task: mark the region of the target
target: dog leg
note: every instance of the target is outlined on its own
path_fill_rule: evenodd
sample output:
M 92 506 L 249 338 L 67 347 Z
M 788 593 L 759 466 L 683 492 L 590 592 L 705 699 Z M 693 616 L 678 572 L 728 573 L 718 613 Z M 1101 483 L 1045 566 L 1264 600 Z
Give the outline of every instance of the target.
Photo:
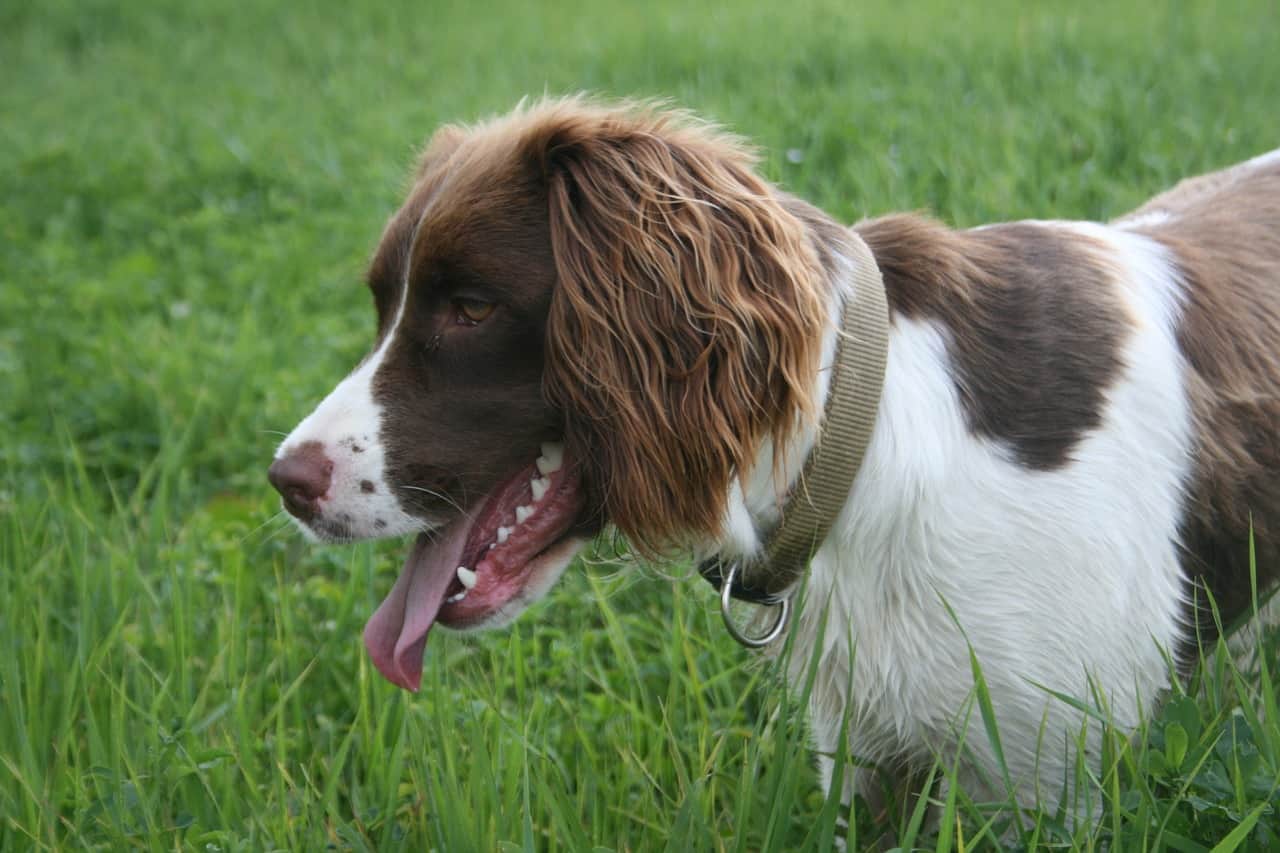
M 879 834 L 868 844 L 860 845 L 861 849 L 889 850 L 898 846 L 897 829 L 905 823 L 908 815 L 915 809 L 920 798 L 930 796 L 931 790 L 926 788 L 927 774 L 912 771 L 906 761 L 896 760 L 873 767 L 846 763 L 842 781 L 841 808 L 837 821 L 837 848 L 844 851 L 849 831 L 849 818 L 857 819 L 850 808 L 856 797 L 861 797 L 870 815 L 874 830 Z M 835 765 L 832 752 L 824 750 L 818 759 L 825 789 L 830 792 L 832 785 L 837 783 L 834 771 Z M 926 806 L 925 826 L 930 825 L 936 818 L 932 807 Z

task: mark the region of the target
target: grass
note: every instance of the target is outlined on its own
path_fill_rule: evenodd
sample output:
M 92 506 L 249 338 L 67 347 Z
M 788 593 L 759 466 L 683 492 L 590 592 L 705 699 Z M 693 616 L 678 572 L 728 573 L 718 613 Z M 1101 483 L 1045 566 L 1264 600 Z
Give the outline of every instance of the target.
M 1274 148 L 1280 141 L 1280 12 L 1271 0 L 1215 4 L 789 2 L 706 6 L 684 2 L 438 3 L 110 3 L 55 1 L 0 6 L 0 116 L 0 772 L 0 849 L 694 850 L 792 850 L 828 847 L 839 807 L 818 788 L 797 699 L 726 638 L 704 585 L 635 570 L 605 557 L 570 573 L 552 597 L 503 634 L 432 638 L 421 696 L 398 693 L 369 668 L 359 631 L 399 567 L 400 544 L 314 549 L 281 525 L 262 473 L 275 442 L 359 356 L 372 336 L 372 307 L 357 283 L 365 256 L 397 201 L 412 152 L 437 123 L 507 109 L 522 95 L 588 89 L 619 95 L 665 95 L 724 121 L 764 146 L 764 172 L 845 220 L 894 209 L 928 209 L 959 225 L 1019 216 L 1111 217 L 1178 178 Z M 1240 676 L 1220 652 L 1133 740 L 1111 732 L 1099 774 L 1078 773 L 1103 796 L 1099 824 L 1071 829 L 1057 815 L 1023 815 L 946 788 L 938 826 L 905 814 L 897 824 L 904 847 L 974 850 L 993 845 L 1124 850 L 1258 850 L 1280 844 L 1280 741 L 1274 636 L 1261 675 Z M 879 831 L 857 810 L 855 849 Z

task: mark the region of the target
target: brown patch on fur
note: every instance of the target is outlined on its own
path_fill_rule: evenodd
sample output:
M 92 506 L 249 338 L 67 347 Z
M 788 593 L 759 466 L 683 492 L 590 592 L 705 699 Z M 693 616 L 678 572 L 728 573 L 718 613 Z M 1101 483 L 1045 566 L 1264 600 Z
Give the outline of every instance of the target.
M 911 215 L 894 215 L 862 223 L 855 228 L 872 250 L 882 273 L 892 314 L 938 322 L 947 329 L 947 347 L 958 393 L 972 432 L 1007 444 L 1021 466 L 1048 471 L 1069 463 L 1074 446 L 1101 421 L 1106 391 L 1121 369 L 1120 352 L 1128 321 L 1114 287 L 1115 273 L 1105 260 L 1105 250 L 1077 234 L 1034 223 L 1013 223 L 957 232 L 929 219 Z
M 737 140 L 681 114 L 638 107 L 617 112 L 570 101 L 536 111 L 527 148 L 545 176 L 558 284 L 548 323 L 546 391 L 550 400 L 567 414 L 566 442 L 572 457 L 584 465 L 608 516 L 641 550 L 652 552 L 718 531 L 730 479 L 750 466 L 762 440 L 785 443 L 802 417 L 814 418 L 816 408 L 808 387 L 819 360 L 827 280 L 803 225 L 752 170 L 753 159 Z
M 1177 339 L 1187 361 L 1187 383 L 1197 430 L 1196 462 L 1183 528 L 1188 575 L 1208 586 L 1226 623 L 1243 614 L 1251 602 L 1248 539 L 1252 524 L 1259 589 L 1264 591 L 1280 574 L 1280 162 L 1267 167 L 1251 168 L 1246 164 L 1182 182 L 1124 219 L 1160 210 L 1169 215 L 1168 221 L 1134 228 L 1168 246 L 1186 284 L 1186 301 Z M 1200 600 L 1199 619 L 1201 630 L 1211 637 L 1214 627 L 1205 601 Z

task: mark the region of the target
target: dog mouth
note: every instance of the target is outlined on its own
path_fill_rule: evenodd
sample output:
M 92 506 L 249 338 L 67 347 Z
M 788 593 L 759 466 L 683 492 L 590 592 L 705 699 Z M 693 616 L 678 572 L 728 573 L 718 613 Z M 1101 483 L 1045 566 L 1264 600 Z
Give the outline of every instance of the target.
M 450 628 L 468 628 L 511 616 L 545 589 L 577 548 L 578 540 L 571 533 L 585 503 L 579 476 L 560 444 L 543 444 L 538 459 L 501 483 L 471 510 L 440 530 L 418 535 L 393 589 L 365 625 L 364 640 L 374 666 L 392 683 L 412 691 L 419 689 L 427 634 L 437 622 Z

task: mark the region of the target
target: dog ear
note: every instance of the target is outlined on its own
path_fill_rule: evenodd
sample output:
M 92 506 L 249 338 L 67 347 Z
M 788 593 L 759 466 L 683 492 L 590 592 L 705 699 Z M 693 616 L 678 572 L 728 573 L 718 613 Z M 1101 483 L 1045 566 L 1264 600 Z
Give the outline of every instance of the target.
M 545 393 L 567 416 L 566 441 L 607 517 L 645 554 L 720 533 L 728 488 L 735 474 L 746 474 L 766 437 L 780 444 L 815 411 L 811 387 L 817 366 L 825 318 L 821 267 L 805 229 L 752 170 L 752 158 L 736 139 L 677 114 L 644 109 L 604 110 L 574 103 L 547 121 L 534 147 L 549 195 L 550 231 L 558 280 L 549 315 Z

